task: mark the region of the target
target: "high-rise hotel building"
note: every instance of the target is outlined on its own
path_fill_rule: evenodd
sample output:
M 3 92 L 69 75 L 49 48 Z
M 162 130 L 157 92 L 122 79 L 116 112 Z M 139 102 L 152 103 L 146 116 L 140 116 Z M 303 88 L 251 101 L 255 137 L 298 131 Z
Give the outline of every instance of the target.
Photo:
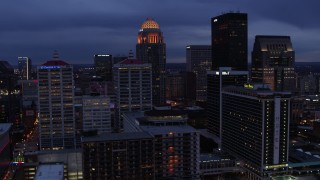
M 221 126 L 222 124 L 222 117 L 221 113 L 222 109 L 221 110 L 222 100 L 222 89 L 223 87 L 232 85 L 237 86 L 243 86 L 243 84 L 247 83 L 248 77 L 248 71 L 236 71 L 231 69 L 233 68 L 229 67 L 220 67 L 219 70 L 213 71 L 208 71 L 207 73 L 208 87 L 207 91 L 208 97 L 207 104 L 208 102 L 208 112 L 207 110 L 208 119 L 207 123 L 208 131 L 212 134 L 213 134 L 219 138 L 222 132 Z
M 290 104 L 291 92 L 279 92 L 271 91 L 266 84 L 246 84 L 245 87 L 239 87 L 231 86 L 223 88 L 222 95 L 222 142 L 222 150 L 228 152 L 243 162 L 243 164 L 253 177 L 257 177 L 260 179 L 278 171 L 285 171 L 288 166 L 289 130 L 290 112 Z
M 43 150 L 54 150 L 75 148 L 76 144 L 75 132 L 74 103 L 74 92 L 73 69 L 72 65 L 60 60 L 56 57 L 52 60 L 48 61 L 42 65 L 37 67 L 38 73 L 38 80 L 39 84 L 38 87 L 39 127 L 40 149 Z
M 159 25 L 157 22 L 150 18 L 148 18 L 141 26 L 140 30 L 138 34 L 138 42 L 136 46 L 136 53 L 137 59 L 141 60 L 144 63 L 150 63 L 152 66 L 152 102 L 154 105 L 165 104 L 166 102 L 166 85 L 165 81 L 166 71 L 166 45 L 164 42 L 164 38 Z
M 268 83 L 271 87 L 272 90 L 279 91 L 288 91 L 292 92 L 296 89 L 295 84 L 296 84 L 294 67 L 295 65 L 295 53 L 293 49 L 291 41 L 289 36 L 262 36 L 260 35 L 255 37 L 255 41 L 252 53 L 252 82 L 259 83 Z

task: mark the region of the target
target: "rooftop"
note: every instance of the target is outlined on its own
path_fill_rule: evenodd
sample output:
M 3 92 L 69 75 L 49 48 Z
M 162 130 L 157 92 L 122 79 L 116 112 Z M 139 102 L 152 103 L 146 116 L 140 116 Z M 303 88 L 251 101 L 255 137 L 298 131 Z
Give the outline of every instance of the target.
M 145 111 L 145 116 L 177 116 L 186 115 L 186 113 L 182 111 L 176 110 L 151 110 L 149 111 Z
M 142 130 L 148 132 L 153 135 L 164 134 L 166 134 L 170 132 L 177 133 L 183 133 L 198 132 L 197 130 L 192 127 L 188 125 L 182 125 L 178 126 L 140 126 Z
M 145 22 L 141 25 L 141 29 L 160 29 L 160 27 L 158 23 L 153 19 L 151 18 L 147 18 Z
M 127 140 L 139 139 L 143 139 L 152 138 L 154 137 L 148 133 L 144 132 L 127 132 L 123 133 L 116 133 L 102 134 L 95 136 L 86 137 L 82 137 L 82 142 L 91 142 L 108 141 Z
M 124 60 L 118 63 L 121 64 L 142 64 L 144 63 L 140 60 L 134 59 L 128 59 Z
M 62 66 L 69 65 L 69 64 L 61 60 L 51 60 L 47 61 L 47 62 L 42 65 L 44 66 Z
M 62 164 L 41 164 L 43 165 L 39 165 L 34 179 L 37 180 L 63 180 L 64 178 L 64 165 Z

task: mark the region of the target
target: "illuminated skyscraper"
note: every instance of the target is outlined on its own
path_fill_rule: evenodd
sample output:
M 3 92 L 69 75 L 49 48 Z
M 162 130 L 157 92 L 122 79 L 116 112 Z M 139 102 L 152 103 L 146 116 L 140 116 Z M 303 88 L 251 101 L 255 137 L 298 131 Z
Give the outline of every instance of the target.
M 212 70 L 216 70 L 220 67 L 232 67 L 233 70 L 237 70 L 246 71 L 248 66 L 247 53 L 248 30 L 247 25 L 247 13 L 227 13 L 216 17 L 211 18 L 212 34 Z
M 49 61 L 38 67 L 38 78 L 39 82 L 38 89 L 39 96 L 38 100 L 39 112 L 39 125 L 40 147 L 41 150 L 53 150 L 75 148 L 76 141 L 75 134 L 74 102 L 74 92 L 73 69 L 72 65 L 60 60 L 56 56 L 54 59 Z
M 295 89 L 295 74 L 294 70 L 295 62 L 295 56 L 291 41 L 289 36 L 256 36 L 254 45 L 252 53 L 252 81 L 258 83 L 266 83 L 270 85 L 272 90 L 279 91 L 289 91 L 293 92 Z
M 157 22 L 150 18 L 148 18 L 141 26 L 141 28 L 138 34 L 138 42 L 136 46 L 136 53 L 137 59 L 141 60 L 145 63 L 149 63 L 152 64 L 152 103 L 155 105 L 164 104 L 166 101 L 166 85 L 165 81 L 166 59 L 166 45 L 164 41 L 163 35 Z
M 18 57 L 18 63 L 19 75 L 19 79 L 28 80 L 31 78 L 31 74 L 32 66 L 31 59 L 28 57 Z

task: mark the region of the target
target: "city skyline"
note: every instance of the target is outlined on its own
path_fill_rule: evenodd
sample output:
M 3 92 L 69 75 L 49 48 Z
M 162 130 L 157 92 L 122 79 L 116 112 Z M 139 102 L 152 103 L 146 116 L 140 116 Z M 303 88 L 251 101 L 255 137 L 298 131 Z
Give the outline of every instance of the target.
M 0 14 L 3 18 L 0 22 L 3 26 L 0 29 L 1 38 L 0 47 L 0 59 L 6 60 L 12 64 L 17 64 L 17 56 L 27 56 L 33 59 L 34 64 L 41 64 L 50 59 L 51 52 L 56 49 L 60 52 L 62 58 L 73 64 L 86 63 L 93 63 L 93 54 L 127 55 L 130 49 L 134 51 L 140 25 L 149 17 L 154 18 L 161 26 L 167 45 L 167 63 L 185 62 L 185 46 L 190 45 L 210 45 L 211 30 L 210 19 L 230 10 L 243 12 L 248 14 L 248 59 L 250 63 L 253 44 L 255 35 L 284 35 L 291 36 L 296 52 L 296 62 L 316 62 L 320 56 L 320 49 L 316 47 L 320 42 L 316 35 L 320 32 L 320 27 L 315 23 L 320 15 L 316 8 L 320 5 L 316 0 L 307 1 L 302 10 L 300 1 L 280 2 L 275 1 L 257 2 L 250 0 L 238 2 L 226 1 L 222 2 L 216 1 L 184 1 L 180 0 L 174 1 L 165 0 L 154 6 L 155 1 L 140 0 L 135 2 L 127 1 L 86 1 L 82 0 L 78 1 L 71 0 L 54 2 L 45 1 L 19 2 L 19 7 L 15 1 L 5 2 L 0 8 Z

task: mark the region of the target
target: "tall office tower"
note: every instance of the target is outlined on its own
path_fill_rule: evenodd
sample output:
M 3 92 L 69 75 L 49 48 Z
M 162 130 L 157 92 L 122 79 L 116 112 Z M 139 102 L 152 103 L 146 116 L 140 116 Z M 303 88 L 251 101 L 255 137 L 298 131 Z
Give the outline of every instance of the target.
M 211 18 L 212 34 L 212 70 L 218 70 L 219 67 L 232 67 L 233 70 L 238 70 L 245 71 L 248 69 L 247 50 L 248 29 L 247 26 L 247 13 L 227 13 L 216 17 Z
M 82 138 L 83 158 L 83 175 L 84 179 L 140 179 L 151 180 L 155 179 L 154 168 L 154 144 L 153 137 L 149 133 L 143 132 L 139 132 L 137 133 L 122 133 L 102 134 L 98 136 L 84 137 Z
M 75 128 L 74 105 L 74 91 L 73 70 L 73 66 L 63 61 L 58 59 L 58 57 L 54 57 L 54 59 L 46 62 L 42 65 L 37 67 L 38 71 L 38 90 L 39 96 L 38 100 L 39 118 L 39 126 L 40 150 L 54 150 L 75 148 Z
M 295 86 L 295 74 L 294 70 L 295 62 L 295 55 L 290 38 L 289 36 L 256 36 L 254 45 L 252 53 L 252 82 L 263 83 L 270 84 L 272 90 L 279 91 L 294 91 L 296 87 Z
M 108 54 L 97 54 L 99 55 L 94 55 L 94 65 L 96 73 L 97 76 L 101 76 L 102 77 L 104 81 L 112 81 L 112 70 L 113 62 L 112 64 L 113 58 L 112 60 L 112 55 Z
M 211 46 L 207 45 L 191 45 L 186 47 L 187 72 L 191 72 L 195 73 L 196 77 L 196 101 L 207 101 L 207 71 L 211 69 L 212 63 L 211 51 Z
M 118 109 L 118 122 L 115 123 L 116 129 L 122 129 L 121 113 L 131 111 L 141 111 L 150 110 L 152 107 L 152 69 L 151 64 L 143 63 L 142 61 L 134 59 L 128 59 L 114 65 L 113 70 L 113 80 L 115 89 L 116 99 L 117 100 L 116 105 Z
M 111 133 L 111 120 L 110 105 L 110 101 L 108 96 L 83 96 L 83 105 L 82 103 L 83 109 L 83 131 L 97 131 L 97 134 L 106 133 Z
M 208 71 L 208 88 L 207 92 L 208 98 L 207 103 L 208 112 L 207 110 L 208 117 L 207 128 L 208 126 L 208 131 L 218 137 L 219 145 L 221 146 L 221 127 L 222 122 L 221 109 L 222 102 L 221 95 L 221 89 L 226 86 L 235 85 L 243 86 L 243 84 L 247 83 L 248 76 L 248 72 L 246 71 L 234 71 L 229 67 L 220 67 L 218 71 Z
M 32 63 L 30 58 L 28 57 L 18 57 L 18 63 L 19 75 L 19 79 L 27 80 L 31 79 L 32 67 Z
M 291 92 L 278 92 L 272 91 L 264 84 L 247 84 L 246 87 L 238 87 L 230 86 L 223 89 L 222 94 L 222 115 L 223 119 L 222 126 L 222 150 L 226 151 L 243 161 L 244 165 L 252 175 L 261 179 L 264 177 L 277 172 L 286 170 L 288 167 L 289 130 L 290 112 L 290 104 Z
M 124 128 L 125 132 L 146 132 L 154 137 L 154 148 L 155 176 L 159 179 L 199 179 L 199 175 L 200 135 L 198 131 L 187 124 L 188 118 L 188 113 L 174 110 L 150 110 L 152 111 L 138 112 L 132 112 L 124 113 Z
M 141 28 L 138 34 L 138 42 L 136 46 L 136 53 L 137 59 L 141 60 L 145 63 L 149 63 L 152 64 L 152 102 L 154 105 L 165 104 L 166 102 L 166 85 L 165 81 L 166 67 L 166 45 L 164 42 L 164 38 L 159 26 L 157 22 L 150 18 L 148 18 L 141 26 Z

